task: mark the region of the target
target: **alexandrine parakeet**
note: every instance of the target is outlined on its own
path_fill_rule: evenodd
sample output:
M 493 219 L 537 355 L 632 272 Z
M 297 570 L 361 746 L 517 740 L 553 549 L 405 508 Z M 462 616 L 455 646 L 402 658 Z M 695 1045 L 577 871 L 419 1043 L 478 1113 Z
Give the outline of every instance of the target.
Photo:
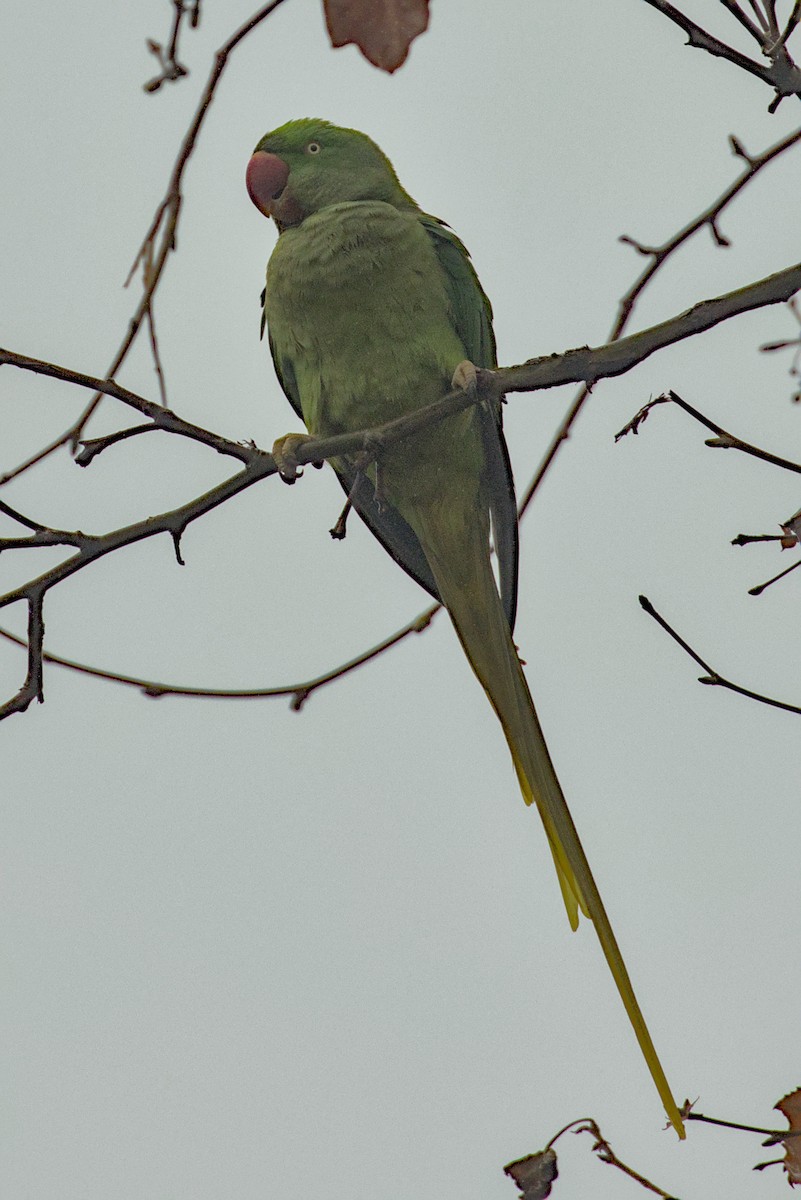
M 264 312 L 275 367 L 285 394 L 313 437 L 371 429 L 441 398 L 455 383 L 470 383 L 472 369 L 496 366 L 491 309 L 462 242 L 443 222 L 423 212 L 402 187 L 389 160 L 367 135 L 317 119 L 291 121 L 260 139 L 247 168 L 247 189 L 258 210 L 275 221 L 280 236 L 268 264 Z M 591 919 L 644 1056 L 670 1120 L 682 1137 L 683 1127 L 550 758 L 512 637 L 517 587 L 517 519 L 511 470 L 502 432 L 500 404 L 472 406 L 391 447 L 380 456 L 380 497 L 374 467 L 362 472 L 343 457 L 332 463 L 355 508 L 398 563 L 447 608 L 460 642 L 503 727 L 525 803 L 536 805 L 544 825 L 571 926 L 576 929 L 580 912 Z M 283 475 L 292 478 L 297 435 L 288 435 L 273 448 Z M 498 586 L 490 563 L 490 534 L 498 555 Z

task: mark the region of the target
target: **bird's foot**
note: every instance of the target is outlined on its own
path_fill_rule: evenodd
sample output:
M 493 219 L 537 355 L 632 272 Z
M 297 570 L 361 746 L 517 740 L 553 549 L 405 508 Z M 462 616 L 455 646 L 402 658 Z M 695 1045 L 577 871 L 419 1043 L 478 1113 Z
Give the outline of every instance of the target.
M 305 442 L 312 440 L 309 434 L 291 433 L 277 439 L 273 444 L 272 453 L 278 471 L 284 481 L 289 484 L 293 484 L 302 473 L 301 467 L 296 458 L 298 448 Z
M 452 377 L 451 385 L 454 390 L 458 389 L 468 391 L 477 389 L 477 369 L 473 363 L 468 360 L 462 360 L 457 366 Z

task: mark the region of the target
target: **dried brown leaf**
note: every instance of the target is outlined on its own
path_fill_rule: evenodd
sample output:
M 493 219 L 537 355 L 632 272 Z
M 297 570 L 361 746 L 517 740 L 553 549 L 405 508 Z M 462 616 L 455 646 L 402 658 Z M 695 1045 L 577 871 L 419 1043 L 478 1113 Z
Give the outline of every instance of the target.
M 356 44 L 367 59 L 374 65 L 392 74 L 406 60 L 412 40 L 427 29 L 429 17 L 428 0 L 324 0 L 324 8 L 329 35 L 333 46 L 340 47 L 351 42 Z
M 801 540 L 801 510 L 782 523 L 781 526 L 786 538 L 792 539 L 789 544 L 791 546 Z M 786 548 L 782 539 L 782 549 Z
M 556 1152 L 549 1148 L 511 1163 L 504 1167 L 504 1173 L 508 1175 L 521 1190 L 519 1200 L 546 1200 L 552 1189 L 552 1184 L 558 1175 Z
M 779 1101 L 774 1107 L 784 1115 L 789 1123 L 790 1131 L 799 1135 L 787 1139 L 784 1143 L 785 1155 L 784 1166 L 790 1185 L 794 1186 L 801 1183 L 801 1087 Z

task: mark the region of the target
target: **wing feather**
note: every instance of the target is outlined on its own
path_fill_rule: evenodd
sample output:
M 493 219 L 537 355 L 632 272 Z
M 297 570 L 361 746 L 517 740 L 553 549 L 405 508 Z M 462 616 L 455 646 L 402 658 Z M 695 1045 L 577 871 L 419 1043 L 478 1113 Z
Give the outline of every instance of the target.
M 490 302 L 483 290 L 468 253 L 460 239 L 443 221 L 424 213 L 421 219 L 433 243 L 444 274 L 456 330 L 473 364 L 488 369 L 497 366 L 496 347 L 492 324 L 492 310 Z M 514 628 L 517 600 L 519 542 L 515 490 L 510 461 L 502 427 L 502 409 L 500 401 L 493 413 L 483 405 L 480 410 L 485 453 L 485 483 L 491 516 L 493 537 L 498 560 L 501 596 L 510 629 Z
M 441 599 L 429 566 L 417 536 L 393 506 L 386 503 L 376 504 L 373 485 L 364 475 L 356 482 L 356 473 L 342 460 L 335 465 L 335 473 L 346 495 L 350 496 L 354 508 L 383 547 L 408 574 L 437 600 Z M 303 419 L 300 397 L 291 361 L 279 356 L 271 337 L 269 343 L 276 373 L 282 388 L 297 415 Z
M 478 367 L 491 368 L 497 364 L 491 304 L 481 286 L 466 249 L 458 237 L 438 218 L 421 213 L 420 219 L 434 246 L 445 280 L 455 327 L 471 361 Z M 482 405 L 480 412 L 485 453 L 485 484 L 499 569 L 501 597 L 510 629 L 514 628 L 517 597 L 518 554 L 518 532 L 515 493 L 511 467 L 502 428 L 501 402 L 493 413 Z M 442 600 L 417 536 L 397 510 L 385 502 L 379 507 L 375 500 L 373 485 L 365 478 L 355 482 L 355 472 L 345 463 L 337 463 L 335 470 L 341 485 L 359 514 L 379 541 L 401 567 L 437 600 Z M 271 337 L 270 348 L 277 376 L 284 392 L 297 415 L 304 419 L 292 361 L 279 355 Z M 262 314 L 262 335 L 266 324 Z M 260 300 L 264 309 L 265 292 Z

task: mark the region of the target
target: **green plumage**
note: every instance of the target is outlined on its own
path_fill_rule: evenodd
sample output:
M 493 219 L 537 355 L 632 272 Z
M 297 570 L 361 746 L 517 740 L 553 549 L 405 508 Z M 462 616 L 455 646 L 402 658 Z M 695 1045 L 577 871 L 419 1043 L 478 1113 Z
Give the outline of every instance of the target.
M 268 265 L 265 310 L 273 359 L 285 392 L 313 436 L 369 429 L 437 400 L 451 388 L 455 370 L 465 359 L 482 368 L 496 365 L 490 308 L 463 244 L 444 223 L 422 212 L 401 186 L 387 157 L 363 134 L 318 121 L 294 121 L 261 139 L 249 169 L 248 183 L 254 203 L 275 219 L 281 234 Z M 446 605 L 463 648 L 502 725 L 526 804 L 536 804 L 544 824 L 571 924 L 575 929 L 580 909 L 591 919 L 667 1113 L 682 1137 L 684 1130 L 556 776 L 511 636 L 514 621 L 517 571 L 517 532 L 514 493 L 498 410 L 476 405 L 390 448 L 380 461 L 384 505 L 376 505 L 371 482 L 363 479 L 353 496 L 357 509 L 398 562 Z M 339 460 L 333 464 L 346 489 L 354 487 L 354 464 Z M 490 565 L 490 534 L 498 552 L 500 595 Z

